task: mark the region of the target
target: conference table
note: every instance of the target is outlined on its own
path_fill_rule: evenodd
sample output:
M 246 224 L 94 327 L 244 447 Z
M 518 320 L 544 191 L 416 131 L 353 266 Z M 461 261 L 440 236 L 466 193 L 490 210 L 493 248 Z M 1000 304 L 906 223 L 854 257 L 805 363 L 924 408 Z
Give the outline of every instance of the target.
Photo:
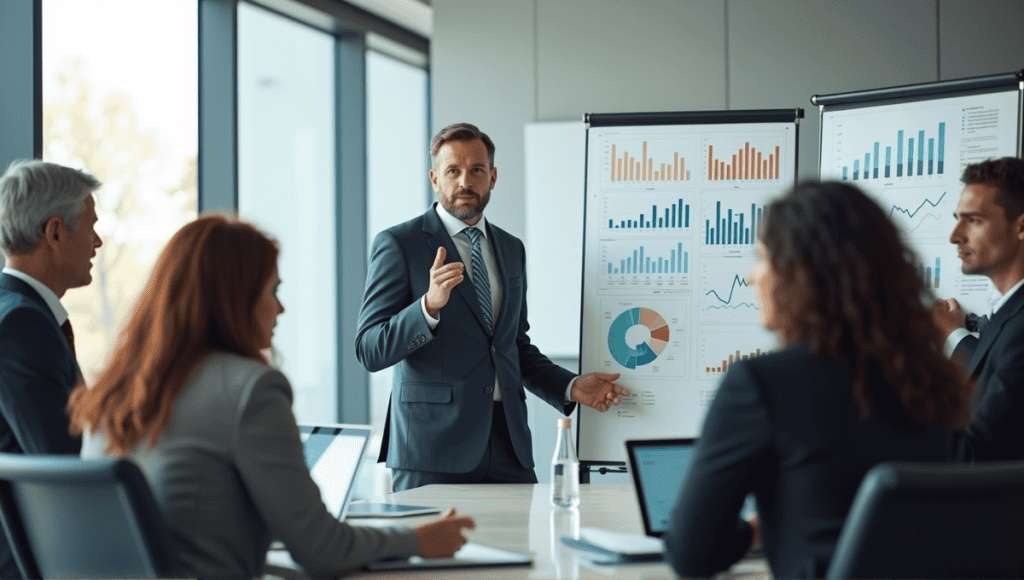
M 531 557 L 533 565 L 498 567 L 391 571 L 386 573 L 359 571 L 346 578 L 456 578 L 489 580 L 534 579 L 573 580 L 595 578 L 611 580 L 655 580 L 676 578 L 674 572 L 664 562 L 615 565 L 594 564 L 586 554 L 563 545 L 560 538 L 578 531 L 579 527 L 593 527 L 643 534 L 643 526 L 635 494 L 630 484 L 606 484 L 594 483 L 581 485 L 581 502 L 578 509 L 556 508 L 550 504 L 551 485 L 543 484 L 454 484 L 432 485 L 363 500 L 369 502 L 421 505 L 442 508 L 454 507 L 461 514 L 473 516 L 477 529 L 466 532 L 469 541 Z M 762 558 L 740 561 L 720 577 L 771 579 L 766 562 Z M 401 518 L 348 520 L 351 524 L 380 526 L 399 525 L 414 526 L 438 516 L 434 515 Z M 267 570 L 269 576 L 293 576 L 273 567 Z

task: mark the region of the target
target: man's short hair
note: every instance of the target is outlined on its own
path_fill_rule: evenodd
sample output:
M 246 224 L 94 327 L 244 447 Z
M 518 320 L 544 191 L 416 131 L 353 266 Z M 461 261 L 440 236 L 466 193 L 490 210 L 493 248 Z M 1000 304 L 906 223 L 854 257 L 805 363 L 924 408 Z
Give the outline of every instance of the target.
M 85 200 L 102 185 L 96 178 L 86 172 L 56 164 L 35 160 L 15 160 L 0 179 L 0 247 L 6 254 L 19 254 L 32 252 L 38 246 L 45 222 L 53 216 L 59 217 L 65 225 L 73 230 L 78 216 L 83 211 Z
M 1024 211 L 1024 160 L 1013 157 L 1005 157 L 997 159 L 993 159 L 966 166 L 960 180 L 966 185 L 978 184 L 993 185 L 998 189 L 994 201 L 1003 208 L 1007 219 L 1012 221 L 1018 218 Z
M 439 150 L 446 142 L 453 141 L 470 141 L 478 139 L 482 140 L 487 150 L 490 163 L 490 167 L 494 168 L 495 145 L 491 139 L 474 125 L 467 123 L 454 123 L 443 128 L 435 135 L 430 144 L 430 154 L 433 168 L 437 168 L 437 158 Z

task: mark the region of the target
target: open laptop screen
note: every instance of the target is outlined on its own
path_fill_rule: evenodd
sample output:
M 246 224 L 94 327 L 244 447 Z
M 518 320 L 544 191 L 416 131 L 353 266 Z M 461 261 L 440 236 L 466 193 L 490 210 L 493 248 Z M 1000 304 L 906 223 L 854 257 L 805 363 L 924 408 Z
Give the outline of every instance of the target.
M 673 507 L 689 466 L 695 446 L 695 439 L 688 438 L 648 440 L 632 440 L 626 442 L 629 464 L 647 535 L 659 537 L 667 530 Z
M 306 462 L 313 480 L 319 488 L 324 502 L 329 512 L 335 515 L 340 519 L 344 518 L 360 462 L 372 432 L 369 426 L 349 425 L 300 425 L 299 429 L 303 443 Z

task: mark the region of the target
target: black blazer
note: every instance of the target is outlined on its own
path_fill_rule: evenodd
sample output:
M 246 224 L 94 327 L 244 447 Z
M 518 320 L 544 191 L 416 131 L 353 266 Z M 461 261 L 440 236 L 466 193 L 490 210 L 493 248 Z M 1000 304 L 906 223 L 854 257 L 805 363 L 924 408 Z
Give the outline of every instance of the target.
M 910 425 L 893 393 L 880 381 L 872 393 L 872 412 L 864 422 L 860 421 L 848 369 L 844 361 L 813 356 L 803 344 L 734 365 L 724 378 L 705 419 L 695 454 L 677 501 L 665 541 L 666 559 L 680 576 L 709 576 L 730 566 L 742 557 L 751 543 L 751 530 L 739 516 L 746 494 L 755 493 L 765 552 L 776 578 L 823 578 L 849 509 L 865 471 L 877 463 L 888 460 L 942 461 L 946 458 L 948 439 L 942 428 L 923 430 Z
M 81 439 L 70 437 L 68 417 L 65 410 L 69 393 L 79 379 L 80 371 L 72 351 L 52 312 L 40 295 L 25 282 L 12 276 L 0 274 L 0 451 L 8 453 L 43 454 L 80 454 Z M 4 536 L 0 533 L 0 578 L 21 578 Z
M 955 458 L 961 461 L 992 460 L 1024 460 L 1024 314 L 1024 290 L 1018 290 L 993 316 L 978 338 L 966 336 L 957 346 L 952 357 L 968 378 L 976 381 L 971 407 L 971 415 L 966 431 L 955 436 L 952 450 Z

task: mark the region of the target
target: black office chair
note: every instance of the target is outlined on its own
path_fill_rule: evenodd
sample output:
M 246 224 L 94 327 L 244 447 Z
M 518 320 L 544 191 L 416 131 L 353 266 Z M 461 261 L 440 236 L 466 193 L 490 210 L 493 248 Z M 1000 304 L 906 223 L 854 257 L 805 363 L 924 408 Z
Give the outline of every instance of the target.
M 865 475 L 842 531 L 826 577 L 834 580 L 854 578 L 1024 578 L 1024 462 L 997 462 L 968 465 L 887 462 L 877 465 Z
M 181 577 L 185 573 L 169 542 L 169 532 L 144 476 L 134 463 L 121 459 L 80 460 L 69 456 L 0 454 L 0 520 L 23 578 L 106 578 Z

